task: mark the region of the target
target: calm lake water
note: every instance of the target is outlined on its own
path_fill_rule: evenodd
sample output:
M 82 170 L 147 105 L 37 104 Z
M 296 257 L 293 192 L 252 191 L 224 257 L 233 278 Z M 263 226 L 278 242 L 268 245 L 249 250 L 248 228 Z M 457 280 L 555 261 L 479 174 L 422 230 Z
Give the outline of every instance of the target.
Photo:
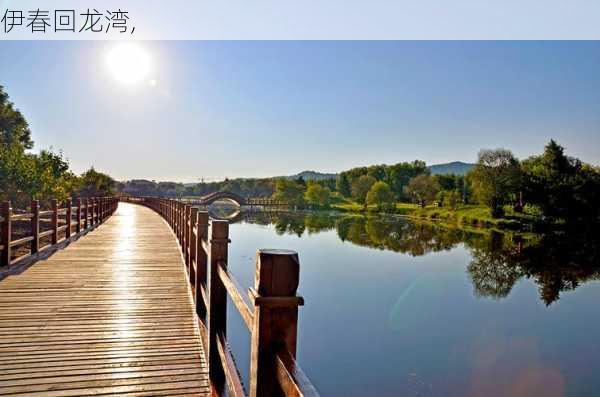
M 288 248 L 299 252 L 301 267 L 300 293 L 307 303 L 300 310 L 298 359 L 305 371 L 323 396 L 600 396 L 600 257 L 598 241 L 573 242 L 562 235 L 523 240 L 502 234 L 468 232 L 400 219 L 326 214 L 252 214 L 231 225 L 230 269 L 244 288 L 253 285 L 256 248 Z M 228 336 L 242 374 L 248 375 L 249 335 L 236 311 L 230 303 L 228 319 Z

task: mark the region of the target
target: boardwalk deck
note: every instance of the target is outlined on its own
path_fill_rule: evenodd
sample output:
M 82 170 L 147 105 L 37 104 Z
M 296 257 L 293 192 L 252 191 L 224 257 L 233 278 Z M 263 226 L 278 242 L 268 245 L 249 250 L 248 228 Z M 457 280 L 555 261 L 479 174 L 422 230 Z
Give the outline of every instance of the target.
M 174 236 L 159 215 L 144 207 L 121 202 L 116 213 L 97 229 L 46 259 L 35 264 L 20 274 L 11 275 L 0 282 L 0 395 L 39 396 L 120 395 L 143 396 L 174 395 L 209 395 L 209 384 L 205 360 L 181 256 Z

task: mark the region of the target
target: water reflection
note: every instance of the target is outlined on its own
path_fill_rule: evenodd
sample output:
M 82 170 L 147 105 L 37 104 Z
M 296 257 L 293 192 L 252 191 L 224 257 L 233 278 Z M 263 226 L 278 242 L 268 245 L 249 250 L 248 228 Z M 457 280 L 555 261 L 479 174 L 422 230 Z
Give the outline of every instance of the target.
M 592 280 L 600 280 L 600 242 L 597 237 L 600 233 L 587 233 L 585 237 L 562 233 L 523 237 L 518 235 L 479 230 L 473 231 L 398 218 L 371 216 L 343 215 L 336 213 L 241 213 L 235 221 L 266 225 L 273 224 L 277 233 L 301 236 L 305 233 L 313 234 L 334 229 L 340 240 L 361 246 L 419 256 L 434 252 L 447 251 L 461 245 L 469 250 L 472 258 L 467 270 L 476 296 L 498 299 L 507 297 L 516 283 L 523 278 L 532 279 L 538 286 L 540 298 L 547 306 L 559 299 L 561 292 L 573 290 L 583 283 Z

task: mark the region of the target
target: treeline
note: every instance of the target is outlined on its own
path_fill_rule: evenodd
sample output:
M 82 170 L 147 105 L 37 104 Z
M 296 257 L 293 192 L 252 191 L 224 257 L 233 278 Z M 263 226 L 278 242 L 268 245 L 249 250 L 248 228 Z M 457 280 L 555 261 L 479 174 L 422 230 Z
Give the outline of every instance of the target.
M 365 206 L 374 205 L 381 210 L 391 209 L 399 202 L 417 202 L 423 205 L 429 204 L 437 199 L 439 203 L 444 203 L 453 205 L 469 200 L 471 191 L 463 175 L 437 175 L 431 176 L 428 168 L 423 161 L 416 160 L 412 162 L 403 162 L 391 165 L 375 165 L 367 167 L 359 167 L 341 172 L 335 180 L 310 181 L 296 180 L 276 180 L 274 197 L 299 206 L 307 205 L 311 207 L 326 207 L 337 201 L 348 199 Z
M 243 197 L 269 197 L 274 193 L 275 179 L 271 178 L 258 179 L 244 178 L 228 179 L 223 181 L 193 184 L 187 184 L 171 182 L 160 182 L 145 180 L 131 180 L 118 184 L 118 189 L 124 193 L 133 195 L 171 197 L 200 196 L 219 191 L 228 191 L 239 195 Z
M 69 164 L 61 152 L 56 153 L 51 150 L 43 150 L 36 154 L 29 152 L 34 143 L 31 137 L 31 131 L 25 117 L 13 104 L 2 86 L 0 86 L 0 201 L 10 200 L 15 208 L 26 208 L 32 199 L 42 200 L 42 205 L 47 205 L 50 199 L 55 198 L 62 201 L 70 197 L 83 197 L 112 195 L 115 181 L 107 175 L 96 171 L 93 167 L 81 175 L 77 175 L 70 170 Z
M 520 161 L 507 149 L 480 150 L 476 166 L 466 175 L 431 175 L 424 161 L 354 168 L 340 173 L 334 185 L 329 181 L 310 182 L 286 180 L 276 181 L 274 196 L 296 205 L 326 206 L 337 198 L 349 199 L 366 207 L 372 205 L 381 210 L 394 210 L 399 202 L 417 203 L 422 206 L 435 205 L 455 209 L 462 204 L 478 204 L 487 206 L 494 218 L 504 217 L 507 206 L 516 212 L 526 211 L 548 222 L 598 222 L 600 215 L 600 172 L 598 168 L 566 155 L 562 146 L 552 140 L 544 147 L 544 152 Z

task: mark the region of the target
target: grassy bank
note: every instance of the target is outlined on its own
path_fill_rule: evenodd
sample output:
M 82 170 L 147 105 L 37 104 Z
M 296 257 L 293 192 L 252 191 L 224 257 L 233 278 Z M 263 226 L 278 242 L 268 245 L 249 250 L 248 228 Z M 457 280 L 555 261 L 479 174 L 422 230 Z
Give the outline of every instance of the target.
M 505 216 L 501 218 L 492 218 L 489 208 L 478 205 L 460 205 L 455 209 L 433 206 L 427 206 L 423 208 L 415 204 L 403 203 L 397 203 L 394 208 L 386 209 L 385 213 L 391 213 L 405 216 L 413 218 L 440 221 L 452 225 L 487 228 L 502 230 L 508 230 L 531 231 L 540 220 L 539 216 L 535 214 L 526 212 L 520 213 L 515 213 L 509 205 L 505 209 Z M 382 212 L 375 206 L 364 206 L 358 203 L 347 200 L 334 204 L 333 207 L 341 211 L 362 213 L 369 212 Z

